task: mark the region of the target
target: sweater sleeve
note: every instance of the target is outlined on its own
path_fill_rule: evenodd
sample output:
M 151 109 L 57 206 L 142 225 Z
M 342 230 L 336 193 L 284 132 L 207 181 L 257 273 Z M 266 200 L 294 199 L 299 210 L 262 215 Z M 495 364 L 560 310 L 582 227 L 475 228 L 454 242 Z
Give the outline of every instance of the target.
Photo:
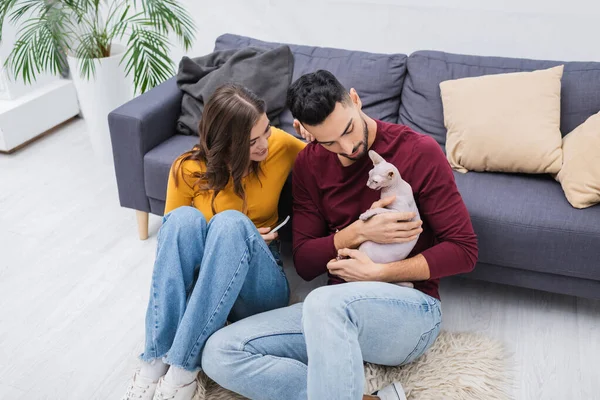
M 283 134 L 287 151 L 292 160 L 292 165 L 295 160 L 299 152 L 305 148 L 307 144 L 294 136 L 282 130 L 277 128 L 272 129 L 276 129 Z
M 174 161 L 169 172 L 165 205 L 164 213 L 165 215 L 177 208 L 181 206 L 191 206 L 194 195 L 194 190 L 187 177 L 184 173 L 184 167 L 180 157 Z M 176 184 L 173 174 L 173 170 L 177 176 L 177 182 Z
M 419 210 L 424 222 L 428 224 L 433 231 L 438 243 L 422 252 L 429 266 L 430 272 L 430 279 L 436 279 L 473 270 L 478 256 L 478 247 L 476 238 L 469 214 L 456 185 L 452 170 L 446 158 L 439 145 L 431 137 L 425 137 L 416 147 L 415 151 L 416 159 L 413 165 L 416 171 L 423 171 L 421 175 L 422 179 L 419 192 Z
M 310 191 L 316 189 L 316 185 L 310 183 L 310 169 L 301 152 L 297 159 L 292 172 L 293 216 L 293 255 L 294 263 L 297 273 L 305 280 L 309 281 L 327 272 L 327 263 L 338 255 L 334 243 L 334 234 L 329 234 L 326 220 L 319 210 Z

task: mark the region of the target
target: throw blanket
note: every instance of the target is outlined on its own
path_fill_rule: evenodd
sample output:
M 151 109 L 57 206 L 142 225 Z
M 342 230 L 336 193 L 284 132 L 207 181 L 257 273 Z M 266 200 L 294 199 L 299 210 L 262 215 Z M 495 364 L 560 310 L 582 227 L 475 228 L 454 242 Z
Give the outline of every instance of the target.
M 253 91 L 266 102 L 267 114 L 273 125 L 278 126 L 278 116 L 285 107 L 287 89 L 291 83 L 294 61 L 292 53 L 288 46 L 283 45 L 271 50 L 254 47 L 217 51 L 202 57 L 194 58 L 183 57 L 179 65 L 179 70 L 176 78 L 178 86 L 183 93 L 181 113 L 177 123 L 177 129 L 178 133 L 189 135 L 197 135 L 198 124 L 201 118 L 204 104 L 218 87 L 227 82 L 233 82 L 241 84 Z

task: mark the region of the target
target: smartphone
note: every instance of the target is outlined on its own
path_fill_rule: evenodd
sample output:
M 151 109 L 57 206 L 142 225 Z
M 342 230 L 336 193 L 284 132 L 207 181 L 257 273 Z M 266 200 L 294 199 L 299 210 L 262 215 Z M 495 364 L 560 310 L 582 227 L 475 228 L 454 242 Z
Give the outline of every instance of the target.
M 289 221 L 290 217 L 289 215 L 288 215 L 283 222 L 278 225 L 270 231 L 268 232 L 271 233 L 278 231 L 281 227 L 282 227 Z

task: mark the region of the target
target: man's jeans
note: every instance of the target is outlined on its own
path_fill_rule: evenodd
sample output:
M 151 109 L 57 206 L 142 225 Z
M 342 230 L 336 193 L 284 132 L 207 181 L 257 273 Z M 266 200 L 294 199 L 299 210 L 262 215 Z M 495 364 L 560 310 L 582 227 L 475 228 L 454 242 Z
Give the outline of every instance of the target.
M 226 320 L 235 321 L 262 312 L 289 305 L 289 286 L 274 246 L 267 246 L 254 225 L 245 215 L 236 211 L 224 211 L 214 216 L 208 224 L 201 212 L 192 207 L 179 207 L 165 216 L 158 237 L 158 244 L 146 317 L 145 340 L 145 350 L 140 356 L 142 360 L 149 361 L 162 357 L 167 364 L 181 367 L 192 371 L 200 368 L 203 349 L 208 338 L 225 324 Z
M 215 333 L 207 342 L 202 361 L 204 372 L 216 382 L 226 388 L 254 400 L 306 399 L 327 400 L 343 399 L 361 400 L 364 389 L 364 361 L 382 365 L 395 366 L 412 362 L 426 351 L 439 335 L 441 316 L 440 301 L 417 290 L 392 284 L 376 282 L 355 282 L 317 288 L 308 295 L 305 302 L 259 314 L 237 322 Z

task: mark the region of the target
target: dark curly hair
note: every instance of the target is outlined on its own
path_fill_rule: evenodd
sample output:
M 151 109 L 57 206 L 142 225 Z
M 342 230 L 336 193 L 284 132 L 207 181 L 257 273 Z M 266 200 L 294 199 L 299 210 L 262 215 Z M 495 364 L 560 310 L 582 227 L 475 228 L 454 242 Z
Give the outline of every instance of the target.
M 348 92 L 332 73 L 326 70 L 319 70 L 315 72 L 306 74 L 297 79 L 289 88 L 287 92 L 287 105 L 293 116 L 301 122 L 306 124 L 315 126 L 321 124 L 333 111 L 337 102 L 340 102 L 345 105 L 351 104 L 351 100 Z

